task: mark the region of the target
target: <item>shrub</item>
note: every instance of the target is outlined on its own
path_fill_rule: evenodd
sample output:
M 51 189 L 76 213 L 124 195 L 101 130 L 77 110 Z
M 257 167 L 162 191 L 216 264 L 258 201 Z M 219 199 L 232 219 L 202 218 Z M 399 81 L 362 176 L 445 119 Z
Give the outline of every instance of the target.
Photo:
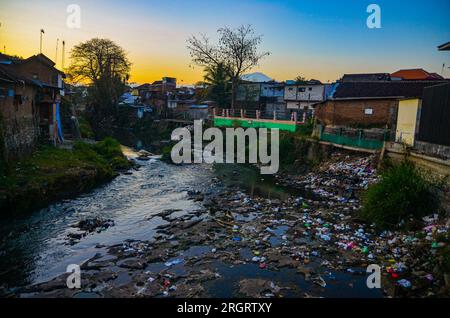
M 123 157 L 123 152 L 122 154 L 121 146 L 119 142 L 113 138 L 109 137 L 108 137 L 103 140 L 95 144 L 94 148 L 96 152 L 97 152 L 109 161 L 117 157 Z
M 98 164 L 100 166 L 109 165 L 115 170 L 121 170 L 130 168 L 130 163 L 124 156 L 122 152 L 120 143 L 116 140 L 109 137 L 95 144 L 90 144 L 82 142 L 77 142 L 74 146 L 74 150 L 81 159 Z
M 362 216 L 367 220 L 374 223 L 380 228 L 392 228 L 397 226 L 403 221 L 407 221 L 411 217 L 417 221 L 422 217 L 436 212 L 439 208 L 439 198 L 436 192 L 437 185 L 433 182 L 428 180 L 418 168 L 412 163 L 406 160 L 400 164 L 391 166 L 381 173 L 381 178 L 379 182 L 369 187 L 369 188 L 363 196 L 363 203 Z
M 312 134 L 314 128 L 314 124 L 312 120 L 310 120 L 306 123 L 298 126 L 298 130 L 297 134 L 301 136 L 310 137 Z
M 92 139 L 96 136 L 95 135 L 89 123 L 85 118 L 80 116 L 78 119 L 80 132 L 82 138 Z
M 169 146 L 165 146 L 162 150 L 162 153 L 161 160 L 169 163 L 173 163 L 172 160 L 171 156 L 171 152 L 173 147 L 173 145 L 167 145 Z

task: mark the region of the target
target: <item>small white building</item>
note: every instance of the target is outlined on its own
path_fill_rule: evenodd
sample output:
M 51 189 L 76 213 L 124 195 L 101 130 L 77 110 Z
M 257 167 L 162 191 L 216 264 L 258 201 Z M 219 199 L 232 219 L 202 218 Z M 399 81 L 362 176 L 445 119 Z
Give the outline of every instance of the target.
M 318 81 L 310 81 L 305 83 L 299 84 L 293 84 L 285 86 L 284 99 L 287 105 L 287 110 L 313 110 L 313 105 L 325 101 L 325 88 L 326 86 Z

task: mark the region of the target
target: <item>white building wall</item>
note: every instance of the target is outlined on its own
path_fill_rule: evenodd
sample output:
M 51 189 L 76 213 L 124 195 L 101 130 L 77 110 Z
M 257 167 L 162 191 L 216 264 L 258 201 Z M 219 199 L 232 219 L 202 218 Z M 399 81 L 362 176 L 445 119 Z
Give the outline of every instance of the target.
M 286 101 L 302 101 L 307 102 L 309 101 L 320 102 L 324 100 L 325 86 L 323 85 L 295 85 L 293 86 L 286 86 L 285 89 L 285 97 L 284 97 Z

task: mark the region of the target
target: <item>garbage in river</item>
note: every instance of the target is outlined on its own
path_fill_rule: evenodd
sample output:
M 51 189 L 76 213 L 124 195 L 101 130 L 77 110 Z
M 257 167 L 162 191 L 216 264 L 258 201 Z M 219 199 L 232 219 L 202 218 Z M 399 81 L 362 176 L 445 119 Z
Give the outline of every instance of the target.
M 139 295 L 151 297 L 200 297 L 223 296 L 268 297 L 318 297 L 330 295 L 337 290 L 343 295 L 368 296 L 400 296 L 409 295 L 421 297 L 439 295 L 445 284 L 443 274 L 434 270 L 433 255 L 448 244 L 443 237 L 448 234 L 448 226 L 444 224 L 430 210 L 430 216 L 424 219 L 424 227 L 418 231 L 386 231 L 379 233 L 372 225 L 361 222 L 357 212 L 360 208 L 359 193 L 377 180 L 376 170 L 372 166 L 372 158 L 358 158 L 342 155 L 332 157 L 328 163 L 320 166 L 318 170 L 304 175 L 277 176 L 277 182 L 306 190 L 302 196 L 292 195 L 282 199 L 251 195 L 233 187 L 223 189 L 220 193 L 208 195 L 194 189 L 189 190 L 188 195 L 193 201 L 201 199 L 209 202 L 196 220 L 164 217 L 167 223 L 156 229 L 157 234 L 151 242 L 129 242 L 108 248 L 108 254 L 114 256 L 111 268 L 121 261 L 135 268 L 124 285 L 131 290 L 139 283 Z M 369 290 L 366 285 L 367 267 L 371 264 L 377 264 L 382 268 L 383 290 Z M 106 274 L 101 270 L 105 264 L 91 261 L 91 267 L 100 272 L 87 279 L 93 282 L 101 278 L 107 281 L 97 286 L 104 286 L 123 279 L 124 274 L 114 272 Z M 106 297 L 117 295 L 118 291 L 104 287 L 99 292 Z M 33 290 L 45 291 L 45 284 Z

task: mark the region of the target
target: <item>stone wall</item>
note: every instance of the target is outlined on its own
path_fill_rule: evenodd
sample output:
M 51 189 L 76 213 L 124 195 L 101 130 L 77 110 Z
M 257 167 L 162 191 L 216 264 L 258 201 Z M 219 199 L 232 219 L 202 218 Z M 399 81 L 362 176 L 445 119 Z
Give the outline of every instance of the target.
M 450 158 L 450 146 L 439 145 L 420 141 L 416 141 L 415 143 L 414 150 L 419 153 L 434 157 L 440 158 L 445 160 L 449 160 Z

